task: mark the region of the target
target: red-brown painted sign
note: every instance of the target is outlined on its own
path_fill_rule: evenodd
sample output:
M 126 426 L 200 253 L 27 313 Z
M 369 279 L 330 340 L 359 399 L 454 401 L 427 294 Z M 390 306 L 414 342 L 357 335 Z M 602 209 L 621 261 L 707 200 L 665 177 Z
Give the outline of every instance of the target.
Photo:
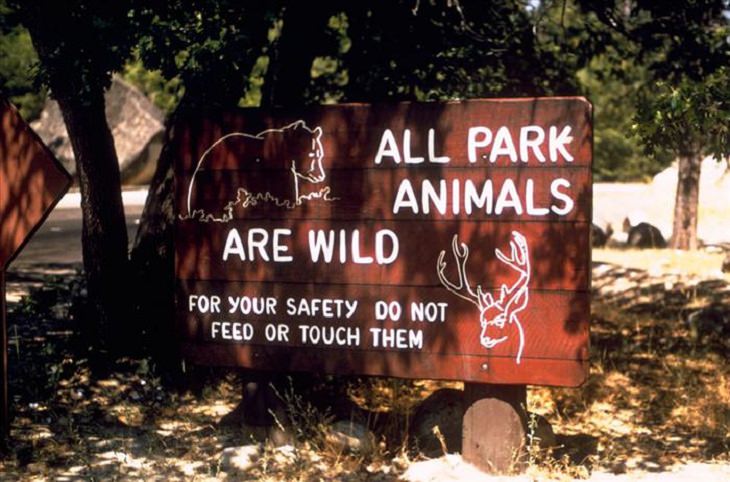
M 282 370 L 299 370 L 520 384 L 579 385 L 586 376 L 588 353 L 592 138 L 590 105 L 582 98 L 474 100 L 468 102 L 322 106 L 301 112 L 247 110 L 209 114 L 179 122 L 172 147 L 175 151 L 177 323 L 185 356 L 192 362 Z
M 55 204 L 66 191 L 72 182 L 70 176 L 20 116 L 15 108 L 0 97 L 0 280 L 0 308 L 2 320 L 0 324 L 0 337 L 2 382 L 0 388 L 0 423 L 3 433 L 7 432 L 8 423 L 7 392 L 7 337 L 5 319 L 4 273 L 12 259 L 16 256 L 35 230 L 40 226 Z

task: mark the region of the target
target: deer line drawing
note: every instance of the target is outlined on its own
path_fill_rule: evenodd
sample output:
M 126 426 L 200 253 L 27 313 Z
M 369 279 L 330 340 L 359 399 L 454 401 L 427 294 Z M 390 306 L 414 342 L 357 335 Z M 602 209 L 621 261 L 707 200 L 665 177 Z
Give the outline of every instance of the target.
M 437 263 L 437 272 L 440 283 L 455 295 L 476 305 L 479 309 L 481 329 L 480 342 L 485 348 L 490 349 L 506 341 L 510 335 L 499 335 L 505 330 L 505 324 L 515 324 L 519 334 L 519 345 L 515 362 L 520 365 L 525 340 L 523 328 L 517 314 L 525 309 L 529 301 L 530 263 L 527 241 L 521 233 L 512 230 L 510 244 L 511 254 L 509 258 L 499 250 L 495 249 L 497 259 L 519 274 L 517 281 L 510 287 L 503 283 L 499 291 L 498 298 L 483 290 L 479 283 L 474 291 L 467 278 L 466 265 L 469 254 L 469 247 L 464 243 L 458 241 L 458 235 L 454 235 L 452 242 L 452 249 L 456 264 L 459 279 L 455 284 L 447 279 L 444 272 L 447 264 L 444 260 L 445 250 L 441 250 Z

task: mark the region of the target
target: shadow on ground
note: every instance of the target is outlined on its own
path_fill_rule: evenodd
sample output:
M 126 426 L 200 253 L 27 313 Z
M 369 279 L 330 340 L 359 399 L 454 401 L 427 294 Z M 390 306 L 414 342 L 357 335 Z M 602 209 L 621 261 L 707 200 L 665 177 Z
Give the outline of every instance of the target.
M 242 431 L 240 425 L 218 425 L 219 420 L 239 404 L 241 391 L 239 376 L 233 372 L 205 370 L 189 392 L 165 388 L 148 359 L 121 359 L 110 376 L 93 377 L 75 334 L 78 329 L 71 298 L 84 295 L 72 272 L 61 273 L 39 267 L 9 277 L 9 289 L 25 295 L 9 305 L 10 369 L 13 449 L 0 462 L 0 470 L 9 480 L 33 477 L 77 480 L 117 478 L 214 479 L 226 473 L 220 459 L 223 448 L 251 444 L 256 431 Z M 643 271 L 594 263 L 591 326 L 591 375 L 581 389 L 529 388 L 529 409 L 548 418 L 556 434 L 551 464 L 560 461 L 560 471 L 570 466 L 613 471 L 665 471 L 677 463 L 730 460 L 730 369 L 727 358 L 730 336 L 730 288 L 726 281 L 675 275 L 652 276 Z M 263 451 L 260 459 L 240 476 L 244 479 L 310 478 L 395 479 L 405 466 L 395 467 L 400 447 L 407 446 L 418 402 L 435 390 L 447 386 L 458 389 L 458 384 L 363 378 L 349 394 L 363 423 L 377 435 L 371 454 L 344 456 L 322 441 L 318 429 L 342 413 L 301 412 L 310 442 L 289 453 Z M 341 394 L 323 391 L 325 401 Z
M 712 279 L 674 274 L 652 276 L 646 272 L 608 264 L 594 263 L 591 332 L 591 375 L 581 390 L 536 388 L 532 390 L 533 402 L 554 423 L 559 442 L 576 463 L 586 456 L 596 466 L 619 473 L 631 470 L 662 471 L 677 463 L 730 459 L 730 369 L 727 356 L 730 351 L 730 286 L 725 279 Z

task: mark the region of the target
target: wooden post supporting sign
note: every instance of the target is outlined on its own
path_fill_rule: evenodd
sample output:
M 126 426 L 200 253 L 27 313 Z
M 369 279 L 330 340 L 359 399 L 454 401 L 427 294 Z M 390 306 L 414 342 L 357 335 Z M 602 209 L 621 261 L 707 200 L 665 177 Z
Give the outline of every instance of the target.
M 3 438 L 7 438 L 10 422 L 8 401 L 7 330 L 5 312 L 5 273 L 10 263 L 41 224 L 71 184 L 71 177 L 38 137 L 23 120 L 15 108 L 5 100 L 0 97 L 0 315 L 1 319 L 0 330 L 0 374 L 2 381 L 0 385 L 0 428 Z
M 525 445 L 527 420 L 526 411 L 526 385 L 500 385 L 465 383 L 465 412 L 463 420 L 462 453 L 465 460 L 488 472 L 505 473 L 517 471 L 525 464 L 523 454 Z

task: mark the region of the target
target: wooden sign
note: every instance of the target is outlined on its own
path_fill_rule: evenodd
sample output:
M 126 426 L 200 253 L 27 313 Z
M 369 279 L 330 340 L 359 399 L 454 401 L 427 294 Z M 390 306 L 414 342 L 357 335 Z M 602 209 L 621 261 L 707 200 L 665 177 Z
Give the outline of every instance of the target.
M 430 103 L 323 106 L 300 112 L 245 110 L 204 115 L 178 122 L 172 146 L 175 150 L 177 323 L 184 355 L 195 363 L 250 367 L 261 369 L 462 380 L 487 383 L 579 385 L 586 376 L 588 357 L 592 138 L 590 105 L 583 98 L 542 98 Z
M 0 328 L 0 345 L 2 352 L 0 359 L 2 378 L 0 389 L 0 422 L 3 434 L 7 434 L 9 423 L 7 386 L 7 330 L 5 316 L 5 272 L 11 262 L 30 238 L 71 184 L 71 177 L 20 116 L 16 109 L 4 99 L 0 98 L 0 264 L 0 309 L 2 320 Z

